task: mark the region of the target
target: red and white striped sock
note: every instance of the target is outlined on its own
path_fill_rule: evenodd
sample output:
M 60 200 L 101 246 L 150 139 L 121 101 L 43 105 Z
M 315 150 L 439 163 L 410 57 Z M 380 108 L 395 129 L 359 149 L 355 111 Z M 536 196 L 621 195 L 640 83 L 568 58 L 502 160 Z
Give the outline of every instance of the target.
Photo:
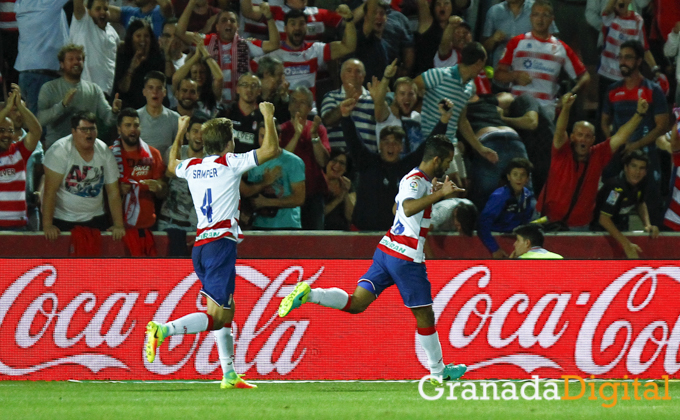
M 211 329 L 212 327 L 212 317 L 211 317 L 205 313 L 193 313 L 169 322 L 163 325 L 167 328 L 167 336 L 182 334 L 194 334 Z
M 426 328 L 417 328 L 417 333 L 418 339 L 427 356 L 431 374 L 436 376 L 441 375 L 444 369 L 442 350 L 437 332 L 435 327 L 430 327 Z
M 344 290 L 337 288 L 323 289 L 317 288 L 311 290 L 309 296 L 308 301 L 319 305 L 331 308 L 343 310 L 348 304 L 350 297 Z

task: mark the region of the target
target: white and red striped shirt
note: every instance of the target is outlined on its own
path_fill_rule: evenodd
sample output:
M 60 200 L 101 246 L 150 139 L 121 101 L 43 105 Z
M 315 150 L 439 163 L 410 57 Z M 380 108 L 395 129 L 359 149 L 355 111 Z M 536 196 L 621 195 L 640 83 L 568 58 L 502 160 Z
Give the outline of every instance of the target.
M 618 81 L 623 79 L 619 66 L 618 57 L 621 44 L 629 40 L 637 40 L 642 43 L 646 51 L 649 47 L 644 32 L 644 22 L 642 17 L 638 14 L 632 11 L 625 17 L 618 16 L 614 13 L 607 15 L 603 15 L 602 21 L 603 25 L 602 29 L 604 38 L 604 48 L 602 52 L 598 74 L 602 75 L 610 79 Z
M 342 18 L 338 13 L 324 9 L 320 9 L 316 7 L 306 7 L 303 12 L 307 17 L 307 34 L 305 38 L 308 41 L 320 41 L 325 31 L 326 27 L 335 28 L 340 25 Z M 292 10 L 288 5 L 276 6 L 270 5 L 270 9 L 282 41 L 286 39 L 284 20 L 286 14 Z M 266 22 L 260 22 L 244 18 L 245 24 L 244 31 L 258 38 L 266 39 L 268 35 L 268 28 Z
M 318 42 L 311 43 L 305 42 L 300 50 L 293 50 L 287 43 L 282 42 L 280 48 L 267 55 L 279 59 L 284 63 L 284 74 L 287 81 L 289 82 L 291 91 L 297 87 L 302 86 L 310 88 L 316 100 L 316 82 L 317 74 L 320 69 L 325 69 L 325 62 L 331 61 L 331 55 L 330 44 Z M 256 71 L 258 59 L 255 59 L 252 68 Z
M 675 231 L 680 231 L 680 151 L 673 152 L 674 180 L 673 189 L 669 206 L 664 217 L 664 225 Z M 678 129 L 679 133 L 680 129 Z
M 222 70 L 223 80 L 222 101 L 228 103 L 235 99 L 236 87 L 238 80 L 238 76 L 250 71 L 250 59 L 264 55 L 262 47 L 262 41 L 258 40 L 248 40 L 240 39 L 240 44 L 245 46 L 248 50 L 239 52 L 239 41 L 235 46 L 233 42 L 226 43 L 222 41 L 217 33 L 210 33 L 205 36 L 204 43 L 209 53 L 216 61 Z M 235 65 L 241 68 L 235 68 L 234 65 Z M 233 57 L 234 53 L 238 56 Z
M 432 193 L 432 182 L 419 168 L 415 168 L 401 179 L 398 193 L 395 199 L 397 209 L 392 227 L 380 241 L 378 249 L 388 254 L 401 259 L 418 263 L 425 262 L 424 245 L 426 237 L 431 225 L 432 205 L 426 208 L 418 213 L 408 217 L 404 214 L 403 205 L 404 201 L 411 199 L 418 199 Z
M 198 219 L 196 239 L 195 245 L 198 246 L 225 237 L 238 242 L 242 241 L 243 235 L 238 225 L 240 213 L 240 195 L 239 188 L 242 174 L 258 165 L 256 151 L 240 154 L 229 153 L 223 156 L 212 155 L 202 159 L 194 158 L 182 161 L 177 167 L 175 172 L 178 178 L 186 179 L 191 194 Z
M 527 86 L 515 85 L 511 86 L 513 95 L 518 96 L 524 93 L 528 93 L 537 99 L 541 105 L 550 107 L 553 112 L 555 107 L 554 99 L 559 87 L 559 76 L 562 69 L 574 80 L 586 72 L 585 67 L 571 48 L 563 42 L 552 36 L 547 39 L 536 38 L 530 31 L 525 34 L 519 35 L 511 39 L 508 43 L 505 52 L 498 63 L 510 66 L 513 71 L 519 71 L 528 73 L 532 80 Z
M 0 0 L 0 30 L 5 31 L 17 31 L 18 29 L 16 20 L 16 16 L 14 12 L 14 4 L 16 0 Z
M 23 141 L 21 141 L 10 145 L 7 151 L 0 153 L 0 226 L 4 227 L 19 226 L 23 226 L 27 224 L 26 185 L 26 163 L 32 152 L 25 147 Z

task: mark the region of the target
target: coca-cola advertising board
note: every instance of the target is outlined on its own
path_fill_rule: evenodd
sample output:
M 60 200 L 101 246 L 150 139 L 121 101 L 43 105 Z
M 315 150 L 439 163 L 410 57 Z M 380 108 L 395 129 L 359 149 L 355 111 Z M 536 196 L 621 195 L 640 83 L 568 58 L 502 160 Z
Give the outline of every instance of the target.
M 680 366 L 678 351 L 680 343 L 680 266 L 670 261 L 431 261 L 427 264 L 444 361 L 468 364 L 468 379 L 551 377 L 565 375 L 604 378 L 676 376 Z M 149 319 L 164 322 L 205 308 L 206 300 L 199 295 L 200 285 L 189 260 L 130 259 L 84 260 L 4 260 L 0 272 L 0 379 L 40 380 L 93 379 L 130 380 L 221 378 L 221 370 L 212 333 L 171 337 L 163 344 L 154 363 L 148 363 L 144 357 L 145 327 Z M 354 315 L 308 303 L 281 319 L 276 314 L 279 303 L 299 280 L 318 288 L 338 287 L 351 292 L 372 261 L 366 260 L 239 260 L 237 267 L 234 332 L 237 370 L 252 379 L 417 379 L 427 374 L 427 361 L 415 334 L 415 321 L 395 287 L 388 289 L 362 314 Z

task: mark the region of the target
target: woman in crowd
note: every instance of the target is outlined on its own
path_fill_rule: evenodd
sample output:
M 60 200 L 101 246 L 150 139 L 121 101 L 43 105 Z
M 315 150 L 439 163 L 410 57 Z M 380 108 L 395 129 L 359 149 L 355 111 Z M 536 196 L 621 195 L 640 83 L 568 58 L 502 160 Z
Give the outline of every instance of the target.
M 331 152 L 330 159 L 326 166 L 324 175 L 328 186 L 328 194 L 326 198 L 325 211 L 325 230 L 349 230 L 356 197 L 355 193 L 351 191 L 352 184 L 349 178 L 344 175 L 351 172 L 351 162 L 348 153 L 343 149 L 336 149 Z
M 126 33 L 124 43 L 119 46 L 116 61 L 116 70 L 114 78 L 114 89 L 122 101 L 125 107 L 140 108 L 146 105 L 146 100 L 143 95 L 142 91 L 144 87 L 144 78 L 147 73 L 154 70 L 165 73 L 165 59 L 153 31 L 147 22 L 140 20 L 135 20 L 129 26 Z

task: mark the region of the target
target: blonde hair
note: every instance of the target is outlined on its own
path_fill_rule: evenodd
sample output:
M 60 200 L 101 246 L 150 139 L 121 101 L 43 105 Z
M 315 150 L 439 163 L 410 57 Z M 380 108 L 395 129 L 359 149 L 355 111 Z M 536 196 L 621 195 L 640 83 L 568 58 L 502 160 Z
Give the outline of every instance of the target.
M 70 52 L 78 52 L 82 55 L 83 59 L 83 61 L 85 60 L 85 56 L 84 47 L 80 45 L 70 43 L 61 47 L 61 49 L 59 50 L 57 58 L 58 58 L 59 62 L 63 62 L 65 58 L 65 55 Z
M 204 147 L 207 155 L 213 155 L 222 153 L 227 146 L 229 142 L 233 141 L 233 125 L 232 121 L 226 118 L 215 118 L 203 123 L 201 130 Z

